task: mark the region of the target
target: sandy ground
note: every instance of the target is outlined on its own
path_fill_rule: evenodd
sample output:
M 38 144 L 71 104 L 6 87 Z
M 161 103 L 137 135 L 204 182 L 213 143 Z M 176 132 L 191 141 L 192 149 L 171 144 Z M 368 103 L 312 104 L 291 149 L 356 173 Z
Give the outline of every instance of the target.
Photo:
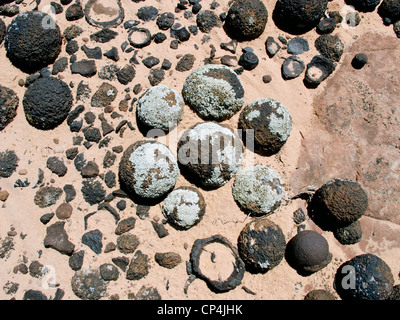
M 232 291 L 222 294 L 212 293 L 203 280 L 195 280 L 190 286 L 186 296 L 183 291 L 187 278 L 185 262 L 189 260 L 190 250 L 195 240 L 221 234 L 236 245 L 239 233 L 250 220 L 239 209 L 231 195 L 233 180 L 216 191 L 201 191 L 205 198 L 207 206 L 206 213 L 200 224 L 187 231 L 178 231 L 167 225 L 169 236 L 159 239 L 150 222 L 155 218 L 163 219 L 160 204 L 151 208 L 149 218 L 142 220 L 137 218 L 135 204 L 128 199 L 126 209 L 121 214 L 121 218 L 136 217 L 136 226 L 132 232 L 140 239 L 139 249 L 151 258 L 151 269 L 148 276 L 138 281 L 128 281 L 122 272 L 118 280 L 109 284 L 106 299 L 117 293 L 120 299 L 127 299 L 129 294 L 136 294 L 142 286 L 156 287 L 163 299 L 214 299 L 301 300 L 312 289 L 326 289 L 334 294 L 333 281 L 337 269 L 341 263 L 361 253 L 376 253 L 389 264 L 393 272 L 396 284 L 400 283 L 398 276 L 400 248 L 392 244 L 400 226 L 368 217 L 361 218 L 364 234 L 362 241 L 355 245 L 343 246 L 338 243 L 330 232 L 323 232 L 309 220 L 305 223 L 307 228 L 316 230 L 325 236 L 329 243 L 333 259 L 326 268 L 308 277 L 301 276 L 283 260 L 280 265 L 265 274 L 252 274 L 246 271 L 242 284 Z M 49 297 L 54 297 L 55 288 L 45 288 L 43 280 L 13 272 L 14 267 L 23 261 L 28 265 L 36 259 L 43 265 L 54 267 L 57 285 L 65 292 L 64 299 L 77 299 L 71 289 L 70 281 L 75 272 L 68 266 L 68 257 L 52 249 L 44 249 L 43 240 L 46 234 L 46 227 L 38 220 L 42 215 L 53 211 L 63 202 L 64 196 L 53 207 L 41 209 L 34 205 L 33 199 L 37 191 L 30 188 L 14 188 L 14 180 L 27 178 L 32 185 L 36 182 L 38 169 L 42 168 L 45 173 L 45 182 L 61 188 L 66 184 L 73 184 L 78 193 L 76 199 L 71 203 L 74 209 L 71 218 L 67 220 L 65 228 L 75 248 L 86 250 L 83 268 L 95 269 L 104 263 L 111 263 L 111 258 L 123 255 L 117 250 L 110 253 L 97 255 L 81 243 L 84 232 L 84 215 L 97 210 L 84 201 L 81 194 L 81 177 L 72 162 L 66 160 L 65 151 L 72 146 L 72 135 L 66 123 L 50 132 L 40 132 L 27 124 L 22 107 L 22 100 L 25 88 L 18 86 L 18 79 L 25 79 L 26 75 L 11 65 L 6 57 L 4 43 L 0 49 L 0 84 L 14 90 L 20 98 L 20 105 L 16 119 L 1 134 L 2 141 L 1 151 L 8 149 L 15 150 L 20 160 L 17 172 L 10 178 L 0 180 L 0 187 L 11 194 L 0 210 L 0 238 L 4 239 L 11 228 L 15 228 L 17 235 L 13 237 L 14 247 L 7 258 L 0 260 L 0 283 L 2 287 L 8 282 L 19 283 L 19 289 L 15 294 L 6 295 L 4 290 L 0 290 L 0 299 L 22 299 L 24 292 L 29 289 L 40 290 Z M 285 82 L 281 76 L 281 67 L 284 58 L 290 56 L 283 49 L 271 60 L 265 53 L 265 41 L 268 36 L 294 37 L 278 30 L 270 16 L 264 35 L 252 42 L 239 44 L 237 52 L 238 58 L 242 47 L 251 46 L 260 59 L 259 67 L 250 72 L 246 71 L 240 76 L 245 90 L 245 104 L 262 97 L 273 98 L 283 103 L 291 113 L 294 125 L 291 137 L 278 155 L 271 157 L 263 157 L 246 152 L 246 160 L 269 166 L 279 173 L 285 183 L 288 198 L 297 193 L 301 186 L 292 187 L 293 178 L 297 172 L 303 137 L 307 137 L 315 129 L 314 108 L 318 98 L 326 89 L 327 81 L 316 89 L 306 89 L 301 77 Z M 160 45 L 154 43 L 139 52 L 140 59 L 153 55 L 161 59 L 166 57 L 174 64 L 162 83 L 180 91 L 189 72 L 176 72 L 177 55 L 191 53 L 196 56 L 195 67 L 202 65 L 204 59 L 210 55 L 210 44 L 215 45 L 217 58 L 229 53 L 220 49 L 220 43 L 231 41 L 221 28 L 215 28 L 210 33 L 211 40 L 203 44 L 201 32 L 175 50 L 169 49 L 169 40 Z M 350 29 L 340 27 L 333 33 L 340 37 L 347 50 L 360 37 L 369 31 L 394 37 L 393 28 L 384 26 L 376 12 L 362 14 L 361 25 Z M 293 212 L 299 208 L 307 209 L 304 200 L 295 200 L 282 207 L 269 218 L 281 227 L 288 242 L 297 232 L 297 227 L 293 220 Z M 95 146 L 88 150 L 81 146 L 80 151 L 85 153 L 85 158 L 101 164 L 107 149 L 121 144 L 124 148 L 145 137 L 138 131 L 125 130 L 123 137 L 114 134 L 109 148 L 99 149 Z M 88 230 L 99 229 L 103 234 L 103 245 L 116 240 L 114 219 L 105 211 L 101 211 L 88 220 Z M 136 4 L 131 1 L 122 0 L 127 20 L 136 18 L 136 12 L 142 5 L 153 5 L 162 12 L 174 10 L 176 2 L 149 0 Z M 201 120 L 186 105 L 184 119 L 165 141 L 174 150 L 174 136 L 178 138 L 183 131 Z M 180 254 L 184 262 L 171 270 L 160 267 L 154 260 L 154 253 L 174 251 Z M 45 167 L 47 158 L 54 155 L 61 157 L 67 162 L 68 174 L 62 178 L 55 176 Z M 129 87 L 141 82 L 143 89 L 149 88 L 148 69 L 143 65 L 137 65 L 135 78 Z M 314 30 L 302 36 L 309 41 L 311 50 L 300 56 L 308 63 L 317 52 L 312 44 L 318 35 Z M 115 29 L 119 32 L 118 38 L 112 43 L 101 45 L 103 52 L 127 40 L 127 34 L 122 25 Z M 86 31 L 77 39 L 80 45 L 97 29 L 82 19 L 76 22 Z M 64 81 L 75 83 L 74 94 L 82 77 L 70 73 L 67 69 L 62 75 Z M 113 85 L 118 88 L 119 94 L 113 105 L 117 111 L 119 102 L 124 98 L 124 87 L 114 80 Z M 344 11 L 344 1 L 336 0 L 329 3 L 329 10 Z M 93 94 L 103 81 L 96 76 L 88 80 Z M 175 15 L 183 25 L 195 24 L 195 18 L 184 19 L 183 12 Z M 62 13 L 56 17 L 62 32 L 69 24 Z M 228 12 L 228 0 L 221 0 L 216 13 Z M 133 55 L 120 52 L 121 59 L 117 64 L 123 67 Z M 141 24 L 155 33 L 158 29 L 153 21 Z M 239 114 L 224 123 L 236 128 Z M 275 1 L 264 1 L 271 17 Z M 270 74 L 273 80 L 268 84 L 262 83 L 262 76 Z M 136 124 L 134 113 L 127 112 L 124 117 Z M 181 175 L 176 186 L 187 186 L 188 182 Z M 84 110 L 100 114 L 101 110 L 91 109 L 88 101 Z M 97 63 L 98 68 L 111 62 L 105 58 Z M 202 0 L 203 8 L 208 10 L 211 0 Z M 26 10 L 33 8 L 29 1 L 23 1 Z M 120 154 L 111 170 L 117 171 Z M 243 290 L 244 285 L 257 295 L 251 295 Z M 84 59 L 84 51 L 78 51 L 78 59 Z M 27 169 L 27 175 L 20 175 L 20 169 Z M 120 120 L 109 120 L 115 127 Z M 88 42 L 88 47 L 95 47 L 94 43 Z M 41 8 L 50 1 L 42 1 Z M 7 25 L 12 18 L 4 18 Z M 60 56 L 68 56 L 63 49 Z M 339 63 L 336 72 L 341 72 Z

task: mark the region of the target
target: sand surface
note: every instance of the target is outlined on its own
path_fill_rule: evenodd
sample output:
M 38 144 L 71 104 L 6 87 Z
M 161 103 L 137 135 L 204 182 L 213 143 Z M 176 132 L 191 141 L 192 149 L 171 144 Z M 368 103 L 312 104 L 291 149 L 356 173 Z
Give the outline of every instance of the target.
M 330 232 L 321 231 L 309 218 L 305 223 L 306 228 L 318 231 L 328 240 L 333 259 L 326 268 L 308 277 L 301 276 L 284 260 L 274 269 L 264 274 L 245 273 L 242 284 L 233 290 L 222 294 L 213 293 L 201 279 L 195 279 L 185 295 L 184 287 L 188 278 L 186 267 L 194 241 L 219 234 L 225 237 L 236 246 L 239 233 L 250 220 L 237 206 L 232 196 L 233 178 L 229 183 L 215 191 L 200 190 L 206 199 L 206 213 L 200 224 L 187 231 L 178 231 L 166 224 L 169 235 L 161 240 L 152 227 L 151 220 L 163 219 L 160 205 L 152 206 L 149 217 L 141 221 L 136 215 L 136 204 L 127 198 L 127 208 L 120 213 L 122 219 L 136 217 L 136 224 L 132 232 L 141 240 L 138 249 L 149 256 L 151 268 L 147 277 L 137 281 L 127 280 L 122 270 L 118 280 L 109 283 L 105 300 L 116 294 L 121 299 L 127 299 L 138 292 L 143 286 L 156 288 L 163 299 L 214 299 L 301 300 L 312 289 L 326 289 L 334 294 L 333 281 L 337 268 L 346 260 L 363 253 L 373 253 L 385 260 L 392 270 L 396 284 L 400 284 L 399 273 L 399 220 L 382 220 L 369 216 L 362 217 L 363 239 L 356 245 L 342 246 Z M 37 189 L 31 189 L 37 179 L 38 168 L 44 169 L 45 183 L 61 188 L 67 184 L 73 184 L 78 194 L 72 203 L 73 215 L 66 221 L 65 229 L 76 250 L 85 250 L 83 269 L 95 269 L 104 263 L 111 263 L 111 258 L 124 255 L 117 250 L 97 255 L 82 243 L 82 235 L 89 230 L 99 229 L 103 234 L 103 247 L 110 242 L 116 243 L 115 221 L 107 211 L 100 211 L 88 220 L 87 231 L 84 226 L 84 215 L 97 211 L 97 205 L 91 206 L 85 202 L 81 194 L 82 178 L 72 162 L 66 159 L 65 151 L 72 146 L 73 135 L 84 135 L 71 133 L 66 123 L 50 132 L 40 132 L 27 123 L 22 106 L 22 99 L 26 89 L 18 85 L 18 80 L 28 76 L 10 64 L 3 44 L 0 48 L 0 84 L 14 90 L 21 100 L 16 118 L 0 135 L 2 139 L 1 150 L 14 150 L 20 159 L 18 169 L 9 179 L 0 178 L 0 188 L 9 192 L 10 196 L 0 209 L 0 238 L 4 239 L 13 227 L 16 233 L 13 237 L 14 247 L 4 259 L 0 259 L 0 284 L 2 288 L 9 282 L 20 284 L 17 292 L 7 295 L 5 289 L 0 289 L 0 299 L 21 299 L 27 289 L 41 290 L 47 297 L 54 297 L 56 287 L 46 287 L 46 279 L 14 272 L 14 267 L 21 263 L 29 264 L 36 260 L 55 271 L 52 283 L 65 292 L 64 299 L 77 299 L 71 288 L 70 282 L 74 272 L 68 265 L 69 257 L 42 245 L 47 229 L 39 220 L 43 214 L 54 212 L 64 200 L 64 195 L 52 208 L 40 209 L 33 201 Z M 260 65 L 253 71 L 245 71 L 240 77 L 245 90 L 245 104 L 262 97 L 275 99 L 283 103 L 291 113 L 294 125 L 290 138 L 280 153 L 271 157 L 262 157 L 247 150 L 244 164 L 252 162 L 269 166 L 280 174 L 285 184 L 287 200 L 302 188 L 311 185 L 322 185 L 323 180 L 308 179 L 305 161 L 300 162 L 305 146 L 313 147 L 313 141 L 305 144 L 304 140 L 315 138 L 329 142 L 328 147 L 334 148 L 336 138 L 330 133 L 322 133 L 317 138 L 314 133 L 320 125 L 315 115 L 319 102 L 330 84 L 329 79 L 315 89 L 306 89 L 302 77 L 288 81 L 282 79 L 281 66 L 288 53 L 283 49 L 271 60 L 265 52 L 265 41 L 268 36 L 294 37 L 278 29 L 270 16 L 264 34 L 254 41 L 239 43 L 236 56 L 240 56 L 241 48 L 251 46 L 260 59 Z M 216 49 L 216 60 L 229 52 L 220 49 L 220 43 L 231 41 L 222 28 L 215 28 L 207 35 L 212 39 L 202 44 L 203 33 L 193 36 L 176 50 L 169 48 L 170 37 L 162 44 L 153 44 L 140 50 L 138 61 L 152 54 L 160 59 L 167 58 L 172 62 L 171 71 L 167 71 L 162 83 L 180 91 L 189 72 L 179 72 L 175 70 L 179 55 L 194 54 L 196 58 L 194 67 L 200 66 L 210 54 L 212 44 Z M 395 45 L 398 41 L 391 27 L 386 27 L 376 12 L 362 14 L 361 24 L 354 28 L 339 27 L 334 32 L 345 45 L 345 52 L 333 76 L 346 78 L 346 72 L 354 72 L 349 64 L 355 53 L 351 46 L 366 34 L 388 37 Z M 103 156 L 114 146 L 122 145 L 125 149 L 133 143 L 145 139 L 139 130 L 126 129 L 122 136 L 113 133 L 109 147 L 100 149 L 95 145 L 88 150 L 82 145 L 78 149 L 85 154 L 85 159 L 95 161 L 100 167 L 100 173 L 107 172 L 102 167 Z M 293 212 L 301 207 L 306 213 L 306 202 L 302 200 L 283 202 L 282 207 L 268 218 L 281 227 L 287 242 L 297 233 L 297 226 L 293 220 Z M 86 40 L 89 47 L 100 45 L 104 52 L 114 46 L 119 48 L 121 43 L 127 40 L 127 34 L 122 25 L 114 29 L 120 34 L 112 43 L 96 44 L 88 41 L 90 35 L 100 29 L 90 26 L 84 18 L 74 22 L 86 31 L 77 39 L 81 47 Z M 161 12 L 174 11 L 176 1 L 147 0 L 137 4 L 127 0 L 122 0 L 125 11 L 125 20 L 136 19 L 137 10 L 143 5 L 154 5 Z M 158 139 L 175 151 L 176 139 L 188 128 L 202 120 L 186 105 L 184 120 L 169 135 Z M 172 251 L 181 255 L 183 262 L 171 270 L 160 267 L 154 260 L 155 253 Z M 96 76 L 87 80 L 71 73 L 68 67 L 61 75 L 65 82 L 76 84 L 72 90 L 75 97 L 77 84 L 82 80 L 88 82 L 93 94 L 103 81 Z M 60 178 L 46 168 L 46 159 L 55 155 L 65 160 L 68 168 L 67 176 Z M 226 276 L 225 253 L 222 249 L 216 266 L 205 263 L 211 277 Z M 151 86 L 147 78 L 149 71 L 144 65 L 136 65 L 136 78 L 127 86 L 132 87 L 139 82 L 145 90 Z M 318 34 L 313 30 L 301 36 L 309 40 L 310 50 L 300 56 L 307 64 L 317 52 L 313 44 Z M 120 94 L 112 105 L 118 113 L 118 103 L 125 97 L 124 86 L 113 80 Z M 336 0 L 329 3 L 329 10 L 346 12 L 344 1 Z M 340 172 L 334 168 L 324 167 L 324 180 L 336 177 Z M 182 12 L 175 14 L 178 21 L 187 26 L 195 23 L 195 17 L 185 19 Z M 57 16 L 57 23 L 63 31 L 69 24 L 64 13 Z M 13 188 L 17 179 L 28 179 L 32 186 L 25 188 Z M 127 64 L 133 55 L 120 52 L 119 67 Z M 218 14 L 228 11 L 228 0 L 219 0 L 220 6 L 215 10 Z M 136 127 L 135 112 L 119 112 Z M 222 123 L 236 128 L 240 113 Z M 154 21 L 140 23 L 154 33 L 159 30 Z M 99 115 L 103 110 L 91 108 L 90 101 L 85 101 L 85 110 Z M 24 1 L 20 8 L 27 11 L 35 7 L 30 1 Z M 264 1 L 271 16 L 276 1 Z M 188 186 L 189 182 L 181 175 L 176 186 Z M 112 61 L 104 58 L 96 62 L 98 69 Z M 368 53 L 369 47 L 358 41 L 358 50 Z M 262 82 L 263 75 L 271 75 L 273 81 L 268 84 Z M 121 153 L 110 170 L 117 172 Z M 121 120 L 108 118 L 109 123 L 116 127 Z M 208 9 L 212 1 L 202 0 L 203 9 Z M 77 54 L 78 60 L 86 58 L 81 49 Z M 64 46 L 60 57 L 69 57 Z M 243 286 L 253 291 L 254 295 L 243 290 Z M 8 26 L 12 18 L 3 17 Z M 386 61 L 371 61 L 376 66 Z M 51 1 L 41 2 L 40 9 Z M 99 127 L 101 122 L 97 119 L 94 125 Z M 346 155 L 341 153 L 336 156 L 341 159 Z M 397 215 L 397 208 L 393 208 L 393 215 Z M 58 221 L 55 216 L 49 224 Z M 110 203 L 115 207 L 117 199 Z M 363 76 L 373 76 L 372 72 Z

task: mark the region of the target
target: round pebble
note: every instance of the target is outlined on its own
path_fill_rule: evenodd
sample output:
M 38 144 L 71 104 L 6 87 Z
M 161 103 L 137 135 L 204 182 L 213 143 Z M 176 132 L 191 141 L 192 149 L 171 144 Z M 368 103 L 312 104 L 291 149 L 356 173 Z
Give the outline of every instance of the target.
M 254 166 L 247 166 L 239 170 L 235 178 L 232 190 L 233 197 L 239 206 L 246 214 L 250 214 L 254 216 L 263 216 L 272 214 L 278 209 L 284 196 L 285 192 L 280 176 L 273 170 L 268 167 L 261 165 L 256 165 Z
M 137 106 L 137 114 L 140 121 L 147 126 L 151 128 L 160 129 L 166 131 L 172 130 L 174 128 L 180 123 L 184 115 L 184 106 L 185 104 L 181 95 L 175 90 L 163 85 L 158 85 L 146 90 L 142 96 L 138 99 Z
M 276 267 L 283 260 L 285 252 L 286 244 L 285 237 L 280 227 L 275 223 L 264 218 L 256 219 L 246 225 L 240 233 L 238 241 L 238 250 L 241 257 L 248 267 L 255 272 L 266 272 Z
M 226 66 L 222 65 L 213 65 L 209 64 L 196 68 L 187 78 L 184 84 L 182 94 L 185 101 L 201 118 L 205 120 L 220 121 L 227 120 L 237 113 L 242 108 L 244 101 L 244 89 L 240 80 L 236 73 Z
M 192 187 L 182 187 L 173 191 L 165 198 L 162 209 L 162 212 L 165 218 L 167 218 L 169 223 L 179 230 L 187 230 L 198 224 L 205 214 L 206 204 L 203 196 L 198 190 Z
M 29 11 L 16 16 L 8 26 L 5 38 L 5 47 L 7 51 L 7 56 L 14 65 L 26 73 L 33 73 L 53 63 L 61 52 L 62 38 L 60 29 L 56 22 L 51 16 L 39 11 Z
M 240 138 L 233 133 L 230 128 L 211 122 L 206 122 L 194 126 L 184 132 L 179 141 L 178 146 L 178 161 L 186 171 L 187 175 L 192 179 L 205 188 L 218 188 L 226 184 L 236 173 L 240 167 L 243 160 L 243 146 Z
M 65 220 L 70 218 L 72 214 L 73 210 L 72 206 L 71 205 L 67 203 L 62 203 L 56 210 L 56 214 L 57 218 L 62 219 L 60 220 Z
M 68 85 L 62 81 L 52 77 L 47 77 L 36 80 L 26 91 L 23 100 L 23 105 L 26 118 L 29 124 L 38 129 L 43 130 L 52 130 L 59 126 L 67 117 L 71 109 L 73 102 L 73 97 L 70 89 Z
M 362 53 L 359 53 L 355 55 L 352 61 L 352 66 L 356 69 L 362 69 L 368 62 L 368 57 L 366 54 Z
M 329 251 L 329 245 L 327 241 L 323 236 L 316 232 L 311 230 L 306 230 L 300 232 L 288 242 L 285 253 L 286 259 L 290 266 L 297 270 L 299 274 L 312 274 L 326 267 L 332 261 L 332 255 Z
M 149 199 L 155 199 L 160 198 L 170 191 L 176 184 L 179 174 L 179 170 L 177 162 L 174 156 L 171 152 L 168 147 L 160 143 L 152 141 L 139 141 L 127 148 L 121 160 L 119 167 L 119 175 L 121 184 L 130 194 L 140 196 L 138 197 Z
M 254 149 L 261 154 L 268 156 L 275 154 L 280 151 L 287 141 L 291 134 L 293 123 L 291 115 L 284 105 L 275 99 L 267 98 L 260 98 L 248 104 L 241 112 L 238 125 L 239 129 L 243 130 L 243 137 L 247 139 L 249 129 L 254 131 L 254 144 Z
M 341 265 L 337 270 L 334 282 L 336 291 L 343 300 L 385 300 L 389 298 L 393 290 L 394 278 L 390 268 L 381 258 L 373 254 L 363 254 L 357 256 Z
M 368 207 L 368 195 L 357 181 L 338 179 L 334 179 L 329 181 L 316 191 L 310 203 L 310 216 L 322 229 L 331 230 L 350 225 L 362 217 Z

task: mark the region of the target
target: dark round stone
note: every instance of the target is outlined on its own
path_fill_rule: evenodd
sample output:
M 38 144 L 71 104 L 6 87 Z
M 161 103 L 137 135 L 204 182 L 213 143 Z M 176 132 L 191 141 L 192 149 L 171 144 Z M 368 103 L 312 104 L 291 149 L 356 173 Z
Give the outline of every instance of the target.
M 139 9 L 137 13 L 138 18 L 146 22 L 149 21 L 155 20 L 156 19 L 158 14 L 158 10 L 156 7 L 152 6 L 146 6 L 139 8 Z
M 156 22 L 158 27 L 162 30 L 167 30 L 172 27 L 173 23 L 174 25 L 175 18 L 173 13 L 169 12 L 164 12 L 166 13 L 163 13 L 158 17 Z
M 23 105 L 26 118 L 29 124 L 38 129 L 43 130 L 52 130 L 59 126 L 67 117 L 71 109 L 73 102 L 73 97 L 69 86 L 61 80 L 51 77 L 37 79 L 27 90 L 23 100 Z
M 259 58 L 257 56 L 254 52 L 244 52 L 241 56 L 239 60 L 239 65 L 243 67 L 245 70 L 249 70 L 250 71 L 254 69 L 258 66 L 259 62 Z
M 392 24 L 400 20 L 400 0 L 383 0 L 378 9 L 378 13 L 387 25 L 388 24 Z
M 336 19 L 334 18 L 324 18 L 318 23 L 317 28 L 317 32 L 320 34 L 327 34 L 331 33 L 335 30 L 337 23 Z
M 288 80 L 296 78 L 306 69 L 304 62 L 297 56 L 291 56 L 286 59 L 282 65 L 282 75 L 283 79 Z
M 338 36 L 327 34 L 325 34 L 320 36 L 316 39 L 315 44 L 316 49 L 320 52 L 320 54 L 331 60 L 335 62 L 339 62 L 344 51 L 344 45 L 343 43 Z
M 24 12 L 15 17 L 7 29 L 5 40 L 5 47 L 7 51 L 7 56 L 13 64 L 24 72 L 29 73 L 33 73 L 53 63 L 61 52 L 62 38 L 60 29 L 54 20 L 48 15 L 39 11 Z
M 345 2 L 349 5 L 354 7 L 357 11 L 364 12 L 371 12 L 375 10 L 375 9 L 379 4 L 381 0 L 346 0 Z
M 328 4 L 328 0 L 278 0 L 273 13 L 273 17 L 277 26 L 281 29 L 293 34 L 300 34 L 308 31 L 315 27 L 324 15 L 327 9 Z
M 366 54 L 362 53 L 359 53 L 355 55 L 352 61 L 352 64 L 353 68 L 358 69 L 362 69 L 368 62 L 368 57 Z
M 157 199 L 162 197 L 170 191 L 176 184 L 179 174 L 179 170 L 177 162 L 174 156 L 166 145 L 152 141 L 139 141 L 127 148 L 121 160 L 119 167 L 119 176 L 122 187 L 130 194 L 138 196 L 145 199 Z
M 283 104 L 273 99 L 262 98 L 254 101 L 247 105 L 241 112 L 238 125 L 239 129 L 243 130 L 243 140 L 247 143 L 248 131 L 252 129 L 254 134 L 254 140 L 250 140 L 254 143 L 254 148 L 257 153 L 268 156 L 278 153 L 286 142 L 290 136 L 293 124 L 292 118 L 289 112 Z M 252 147 L 245 144 L 248 148 Z
M 0 86 L 0 131 L 1 131 L 9 124 L 13 121 L 16 115 L 19 102 L 19 99 L 14 91 L 1 85 Z
M 355 244 L 361 241 L 362 235 L 362 231 L 361 224 L 359 220 L 358 220 L 347 226 L 340 228 L 334 230 L 334 235 L 337 240 L 343 245 L 350 245 Z
M 206 122 L 195 125 L 184 132 L 179 141 L 178 146 L 178 160 L 187 176 L 196 183 L 205 188 L 218 188 L 226 184 L 236 173 L 240 167 L 243 160 L 243 147 L 241 141 L 229 128 L 212 122 Z
M 285 237 L 280 227 L 273 222 L 264 218 L 256 219 L 246 225 L 239 235 L 238 242 L 238 248 L 240 256 L 250 270 L 256 272 L 266 272 L 276 267 L 283 259 L 285 252 L 286 244 Z
M 311 230 L 306 230 L 299 233 L 288 242 L 285 253 L 286 259 L 290 266 L 297 270 L 299 274 L 303 274 L 308 275 L 316 272 L 326 267 L 332 261 L 332 255 L 329 251 L 329 245 L 327 241 L 323 236 L 316 232 Z
M 224 28 L 229 37 L 239 41 L 250 41 L 256 39 L 264 32 L 268 19 L 268 12 L 263 2 L 259 0 L 236 0 L 229 9 Z
M 393 290 L 394 280 L 390 267 L 380 258 L 373 254 L 362 254 L 342 264 L 338 269 L 335 276 L 334 285 L 335 288 L 340 297 L 344 300 L 385 300 L 389 298 Z
M 295 37 L 289 41 L 288 44 L 288 53 L 295 55 L 299 55 L 307 51 L 309 51 L 309 45 L 307 39 L 300 37 Z
M 335 296 L 330 292 L 326 290 L 322 289 L 317 289 L 309 292 L 304 298 L 304 300 L 337 300 Z
M 317 224 L 322 228 L 328 230 L 332 230 L 349 225 L 362 217 L 368 207 L 368 196 L 359 183 L 355 181 L 338 179 L 330 180 L 315 192 L 310 204 L 310 216 L 316 224 Z
M 314 56 L 310 63 L 307 65 L 305 77 L 304 82 L 309 87 L 316 87 L 319 85 L 331 75 L 335 69 L 335 65 L 333 61 L 321 55 L 316 55 L 318 56 Z

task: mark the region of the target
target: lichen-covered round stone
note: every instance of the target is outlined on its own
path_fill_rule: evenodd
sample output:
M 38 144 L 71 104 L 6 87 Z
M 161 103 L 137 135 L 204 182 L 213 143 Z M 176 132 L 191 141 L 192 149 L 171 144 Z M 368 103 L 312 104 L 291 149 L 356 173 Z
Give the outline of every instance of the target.
M 254 101 L 247 105 L 242 111 L 239 120 L 239 128 L 243 130 L 243 137 L 248 137 L 248 134 L 254 134 L 254 149 L 262 155 L 270 156 L 279 152 L 290 136 L 293 125 L 293 121 L 289 112 L 284 105 L 275 99 L 266 98 L 262 98 Z
M 186 230 L 198 224 L 204 216 L 206 205 L 203 195 L 195 188 L 191 187 L 181 187 L 171 192 L 165 199 L 162 208 L 162 212 L 165 218 L 168 219 L 169 223 L 179 230 Z
M 241 166 L 243 159 L 243 145 L 239 137 L 232 132 L 229 128 L 213 122 L 204 122 L 196 125 L 187 130 L 181 137 L 178 144 L 178 160 L 189 176 L 203 187 L 208 188 L 218 188 L 224 185 L 234 176 Z
M 119 167 L 119 175 L 121 186 L 128 192 L 141 198 L 152 199 L 159 199 L 173 189 L 177 181 L 179 174 L 179 168 L 175 157 L 166 145 L 153 141 L 139 141 L 126 149 L 121 160 Z
M 175 90 L 164 85 L 158 85 L 146 90 L 137 102 L 137 114 L 140 121 L 148 127 L 156 129 L 160 129 L 166 131 L 172 130 L 174 128 L 182 121 L 184 114 L 184 101 L 180 93 Z
M 257 165 L 253 166 L 247 166 L 239 170 L 235 178 L 232 190 L 233 197 L 241 209 L 246 213 L 255 216 L 261 216 L 270 215 L 278 209 L 285 194 L 285 190 L 281 179 L 278 173 L 268 167 L 261 165 Z
M 226 66 L 222 65 L 214 65 L 210 64 L 196 68 L 187 78 L 184 84 L 182 92 L 183 97 L 186 103 L 204 120 L 221 121 L 229 119 L 239 111 L 243 107 L 245 93 L 241 82 L 236 73 Z
M 238 246 L 239 254 L 248 267 L 256 272 L 264 272 L 274 269 L 283 260 L 285 252 L 286 244 L 285 237 L 281 228 L 273 222 L 265 218 L 260 218 L 252 221 L 245 226 L 239 235 Z

